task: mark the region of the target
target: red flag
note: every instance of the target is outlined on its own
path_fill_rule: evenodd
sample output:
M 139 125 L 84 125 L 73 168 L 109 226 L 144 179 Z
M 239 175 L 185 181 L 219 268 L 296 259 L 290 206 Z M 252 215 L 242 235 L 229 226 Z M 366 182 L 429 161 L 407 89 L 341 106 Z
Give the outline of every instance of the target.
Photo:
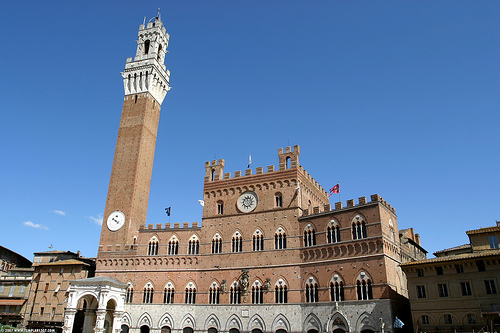
M 339 193 L 339 184 L 336 185 L 329 190 L 330 196 L 335 193 Z

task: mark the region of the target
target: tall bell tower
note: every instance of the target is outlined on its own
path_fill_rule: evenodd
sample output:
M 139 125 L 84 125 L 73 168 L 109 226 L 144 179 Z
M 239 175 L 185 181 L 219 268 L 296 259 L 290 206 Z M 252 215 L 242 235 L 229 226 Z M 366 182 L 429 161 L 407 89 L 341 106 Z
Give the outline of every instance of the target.
M 117 251 L 129 249 L 131 244 L 134 244 L 140 225 L 145 223 L 146 219 L 153 163 L 161 105 L 169 89 L 169 79 L 170 73 L 164 63 L 169 37 L 158 12 L 158 16 L 140 25 L 138 35 L 136 57 L 127 59 L 124 72 L 122 74 L 125 94 L 111 174 L 103 221 L 99 248 L 99 252 L 106 251 Z

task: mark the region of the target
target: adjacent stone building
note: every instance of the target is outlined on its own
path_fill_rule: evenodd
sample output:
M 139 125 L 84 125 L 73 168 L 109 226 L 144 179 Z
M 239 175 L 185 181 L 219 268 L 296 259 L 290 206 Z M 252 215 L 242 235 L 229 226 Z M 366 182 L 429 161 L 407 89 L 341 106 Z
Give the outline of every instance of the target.
M 22 322 L 26 307 L 26 301 L 28 296 L 29 288 L 33 273 L 32 264 L 28 259 L 4 247 L 0 247 L 0 324 L 18 327 Z
M 412 331 L 405 276 L 400 267 L 401 262 L 424 259 L 426 254 L 412 228 L 400 233 L 395 209 L 377 194 L 347 201 L 345 207 L 341 201 L 331 208 L 328 192 L 299 164 L 300 146 L 278 148 L 278 164 L 231 173 L 224 170 L 225 161 L 221 159 L 205 162 L 203 210 L 201 223 L 145 224 L 160 108 L 169 88 L 170 73 L 163 64 L 169 38 L 159 16 L 139 27 L 136 56 L 127 60 L 123 77 L 125 96 L 107 198 L 96 265 L 96 278 L 71 282 L 64 325 L 64 332 L 142 332 L 279 332 L 392 332 L 396 315 L 406 323 L 403 331 Z
M 435 252 L 436 258 L 405 263 L 401 264 L 408 278 L 408 285 L 414 326 L 421 332 L 446 332 L 465 331 L 469 332 L 482 330 L 491 332 L 500 330 L 500 293 L 499 289 L 500 277 L 500 251 L 498 243 L 500 236 L 500 221 L 496 226 L 467 231 L 470 242 L 453 248 Z
M 33 277 L 29 292 L 29 296 L 24 314 L 24 325 L 30 329 L 51 329 L 61 333 L 64 320 L 64 313 L 66 306 L 68 295 L 70 280 L 75 280 L 88 278 L 94 276 L 95 268 L 95 260 L 90 258 L 85 258 L 81 256 L 79 252 L 75 253 L 68 251 L 49 251 L 35 253 L 33 267 L 34 268 Z

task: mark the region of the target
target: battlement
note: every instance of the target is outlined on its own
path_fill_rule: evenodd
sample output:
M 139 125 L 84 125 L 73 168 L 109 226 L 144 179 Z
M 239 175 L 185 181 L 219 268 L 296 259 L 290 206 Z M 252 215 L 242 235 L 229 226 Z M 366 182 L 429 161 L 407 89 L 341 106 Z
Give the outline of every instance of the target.
M 299 162 L 300 148 L 298 145 L 295 145 L 293 151 L 292 151 L 291 147 L 285 147 L 285 152 L 283 152 L 283 148 L 278 148 L 279 166 L 279 170 L 283 170 L 288 169 L 295 168 L 299 166 Z
M 189 230 L 198 230 L 202 227 L 201 226 L 198 222 L 192 222 L 191 227 L 189 226 L 190 222 L 172 222 L 174 223 L 169 223 L 161 224 L 163 223 L 153 224 L 141 224 L 139 228 L 140 231 L 159 230 L 172 230 L 176 229 Z
M 322 207 L 313 207 L 311 211 L 308 209 L 303 210 L 303 217 L 308 216 L 314 215 L 322 213 L 326 213 L 332 211 L 337 211 L 351 208 L 364 205 L 378 202 L 380 203 L 394 214 L 396 214 L 395 208 L 394 208 L 381 197 L 377 193 L 370 196 L 371 201 L 367 203 L 367 200 L 365 196 L 358 198 L 358 204 L 356 205 L 354 199 L 350 199 L 346 201 L 346 207 L 344 207 L 342 202 L 336 202 L 334 208 L 332 209 L 331 205 L 325 205 Z
M 219 181 L 224 181 L 232 179 L 240 179 L 253 176 L 272 173 L 290 169 L 297 169 L 311 182 L 312 186 L 327 196 L 327 191 L 301 166 L 298 163 L 298 158 L 300 154 L 300 147 L 296 144 L 293 148 L 293 151 L 291 147 L 278 148 L 279 163 L 277 171 L 274 165 L 268 165 L 266 168 L 262 167 L 257 167 L 254 174 L 252 169 L 246 169 L 242 172 L 241 170 L 234 171 L 234 176 L 231 175 L 231 172 L 223 172 L 225 163 L 223 159 L 208 161 L 205 162 L 205 166 L 206 172 L 204 180 L 206 182 Z
M 212 162 L 208 162 L 210 161 L 205 162 L 205 168 L 206 172 L 205 177 L 205 182 L 210 181 L 216 181 L 221 180 L 223 179 L 223 175 L 225 163 L 224 159 L 220 159 L 218 160 L 213 160 Z

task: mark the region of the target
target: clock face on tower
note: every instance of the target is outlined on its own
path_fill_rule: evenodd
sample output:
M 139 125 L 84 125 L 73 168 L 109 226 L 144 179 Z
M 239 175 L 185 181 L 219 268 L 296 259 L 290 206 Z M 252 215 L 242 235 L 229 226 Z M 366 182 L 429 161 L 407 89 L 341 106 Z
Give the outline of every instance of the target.
M 258 198 L 256 194 L 253 192 L 246 192 L 241 195 L 240 196 L 237 201 L 237 206 L 238 208 L 241 212 L 246 213 L 253 211 L 256 207 L 258 202 Z
M 125 217 L 124 213 L 118 210 L 110 214 L 107 220 L 107 226 L 110 231 L 116 231 L 118 230 L 124 225 L 125 221 Z

